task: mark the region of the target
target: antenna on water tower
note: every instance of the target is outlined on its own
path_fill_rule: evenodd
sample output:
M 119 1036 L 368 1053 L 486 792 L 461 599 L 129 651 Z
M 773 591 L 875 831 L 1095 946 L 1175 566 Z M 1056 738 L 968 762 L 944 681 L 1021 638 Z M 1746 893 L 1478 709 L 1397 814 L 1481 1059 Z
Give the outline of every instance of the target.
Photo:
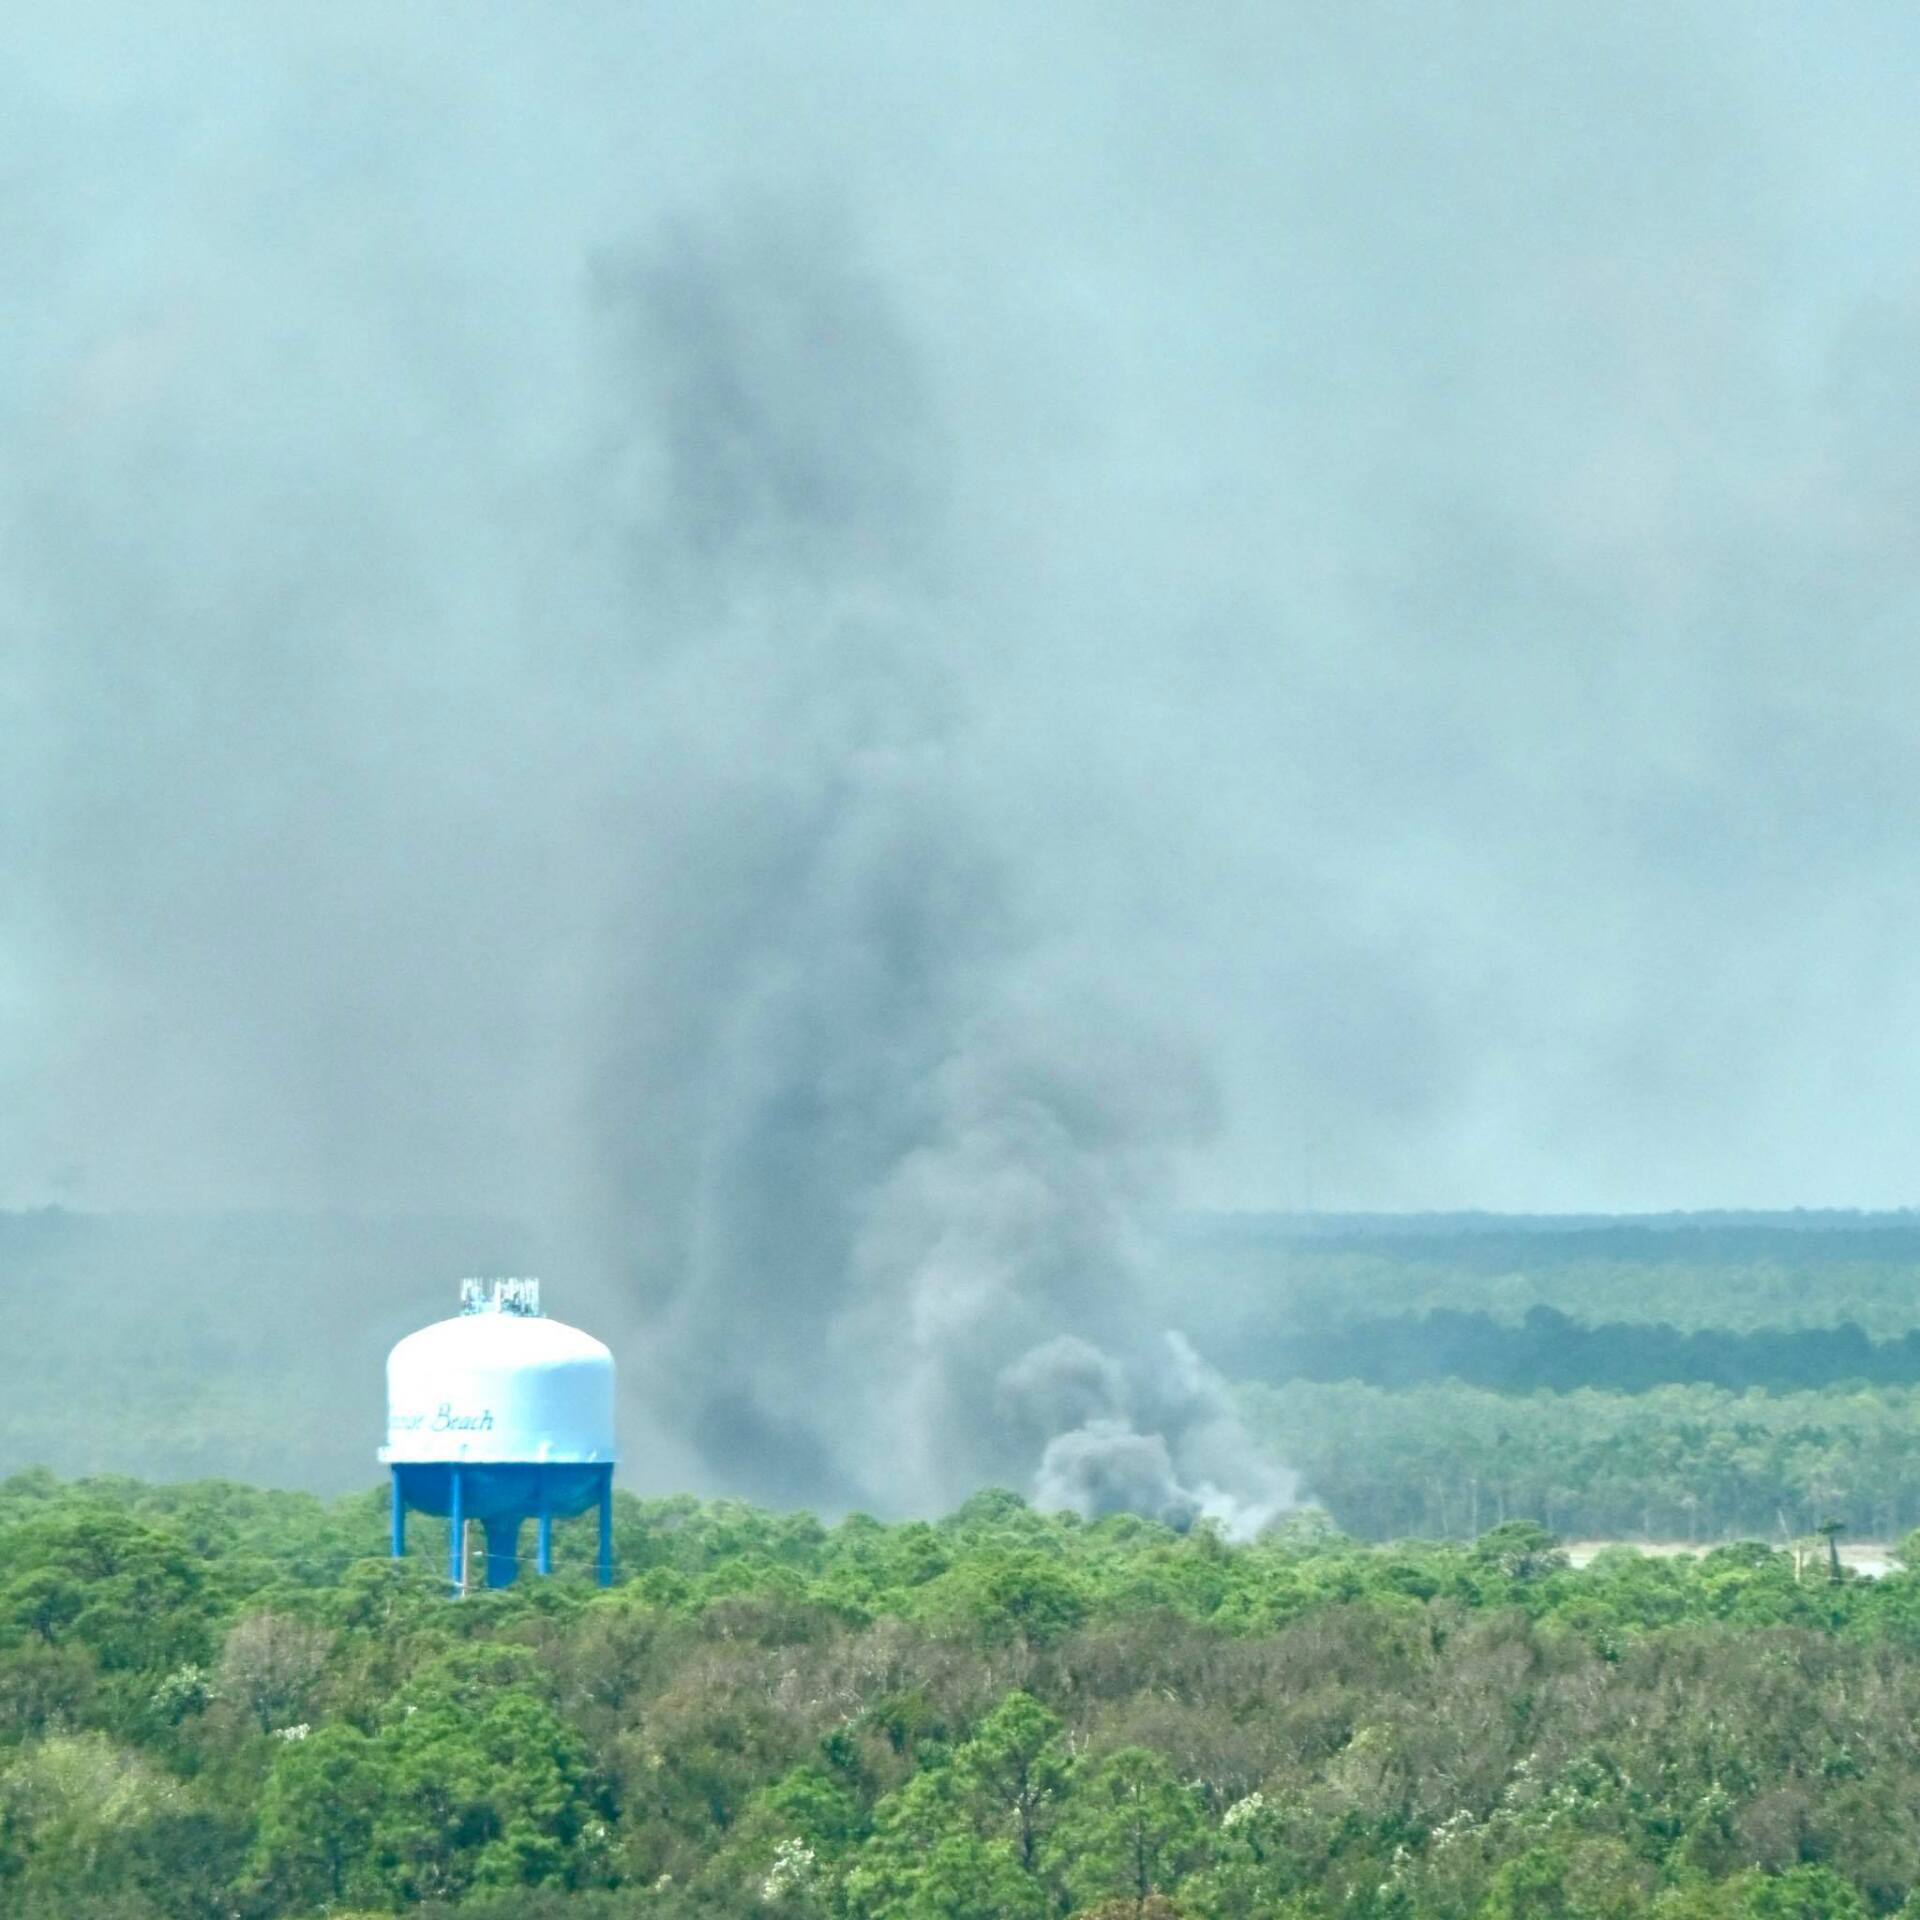
M 599 1507 L 598 1581 L 611 1585 L 611 1495 L 614 1464 L 614 1358 L 602 1342 L 542 1314 L 539 1279 L 518 1277 L 461 1280 L 461 1313 L 410 1334 L 394 1347 L 387 1362 L 388 1434 L 379 1456 L 392 1472 L 392 1555 L 404 1556 L 407 1509 L 450 1518 L 450 1580 L 456 1594 L 466 1591 L 465 1523 L 476 1518 L 485 1525 L 487 1586 L 505 1586 L 517 1577 L 519 1529 L 528 1517 L 538 1521 L 538 1569 L 552 1572 L 552 1520 Z

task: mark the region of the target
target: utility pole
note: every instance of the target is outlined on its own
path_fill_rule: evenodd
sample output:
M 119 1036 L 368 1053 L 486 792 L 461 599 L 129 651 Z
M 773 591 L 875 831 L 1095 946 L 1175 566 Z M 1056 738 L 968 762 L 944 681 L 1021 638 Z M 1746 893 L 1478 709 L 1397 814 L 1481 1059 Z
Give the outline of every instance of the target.
M 1829 1563 L 1829 1580 L 1837 1585 L 1843 1578 L 1842 1566 L 1837 1552 L 1837 1537 L 1847 1529 L 1847 1523 L 1840 1519 L 1829 1519 L 1816 1528 L 1815 1532 L 1826 1539 Z

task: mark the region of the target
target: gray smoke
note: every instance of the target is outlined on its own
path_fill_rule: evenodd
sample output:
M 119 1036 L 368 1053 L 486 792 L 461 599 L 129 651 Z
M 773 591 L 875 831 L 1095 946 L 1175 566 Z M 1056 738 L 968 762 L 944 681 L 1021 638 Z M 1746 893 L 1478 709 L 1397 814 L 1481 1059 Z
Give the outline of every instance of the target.
M 0 1202 L 179 1213 L 274 1207 L 517 1217 L 544 1234 L 554 1299 L 632 1355 L 635 1480 L 930 1508 L 986 1476 L 1177 1512 L 1273 1499 L 1212 1389 L 1163 1337 L 1192 1320 L 1142 1230 L 1164 1205 L 1547 1208 L 1901 1203 L 1920 1157 L 1915 603 L 1916 160 L 1912 10 L 1298 6 L 649 4 L 235 7 L 70 0 L 0 32 Z
M 764 207 L 739 225 L 678 229 L 660 249 L 605 265 L 598 277 L 608 344 L 632 397 L 606 459 L 623 509 L 611 554 L 623 615 L 666 645 L 640 648 L 630 699 L 650 713 L 662 693 L 700 718 L 692 755 L 649 735 L 700 805 L 634 813 L 633 929 L 606 980 L 597 1104 L 604 1265 L 633 1268 L 645 1306 L 633 1342 L 648 1354 L 643 1405 L 690 1441 L 714 1483 L 775 1497 L 930 1512 L 998 1479 L 1091 1513 L 1114 1505 L 1131 1449 L 1157 1458 L 1158 1477 L 1131 1472 L 1126 1503 L 1185 1525 L 1204 1509 L 1242 1525 L 1265 1509 L 1269 1475 L 1244 1435 L 1228 1460 L 1218 1391 L 1207 1424 L 1222 1484 L 1185 1485 L 1183 1437 L 1197 1423 L 1179 1355 L 1155 1343 L 1140 1292 L 1139 1219 L 1170 1200 L 1169 1154 L 1209 1131 L 1213 1097 L 1191 1046 L 1085 978 L 1050 966 L 1045 922 L 1017 885 L 1018 849 L 982 819 L 972 771 L 985 757 L 962 698 L 979 618 L 949 586 L 956 564 L 942 479 L 952 457 L 902 320 L 833 226 Z M 708 715 L 731 710 L 739 731 L 715 764 Z M 1047 1384 L 1069 1352 L 1083 1391 Z
M 1149 1363 L 1130 1370 L 1072 1335 L 1047 1343 L 1014 1362 L 1001 1376 L 1003 1403 L 1029 1430 L 1045 1437 L 1035 1486 L 1040 1505 L 1092 1514 L 1125 1511 L 1154 1515 L 1183 1527 L 1204 1516 L 1238 1538 L 1249 1534 L 1296 1502 L 1297 1478 L 1261 1454 L 1243 1427 L 1226 1382 L 1179 1333 L 1168 1333 Z

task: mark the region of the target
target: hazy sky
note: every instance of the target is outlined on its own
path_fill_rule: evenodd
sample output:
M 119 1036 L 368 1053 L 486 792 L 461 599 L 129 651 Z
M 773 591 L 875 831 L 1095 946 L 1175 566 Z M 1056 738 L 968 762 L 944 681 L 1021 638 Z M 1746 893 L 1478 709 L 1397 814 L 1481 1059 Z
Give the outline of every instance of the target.
M 1023 1163 L 1025 1128 L 1059 1122 L 1109 1203 L 1604 1208 L 1912 1202 L 1920 1160 L 1920 538 L 1920 127 L 1911 98 L 1920 26 L 1907 6 L 674 4 L 91 6 L 72 0 L 0 28 L 0 1203 L 513 1209 L 599 1216 L 670 1264 L 698 1241 L 721 1272 L 780 1242 L 785 1212 L 713 1254 L 715 1221 L 883 1193 L 855 1237 L 874 1260 L 905 1182 L 936 1217 L 954 1167 Z

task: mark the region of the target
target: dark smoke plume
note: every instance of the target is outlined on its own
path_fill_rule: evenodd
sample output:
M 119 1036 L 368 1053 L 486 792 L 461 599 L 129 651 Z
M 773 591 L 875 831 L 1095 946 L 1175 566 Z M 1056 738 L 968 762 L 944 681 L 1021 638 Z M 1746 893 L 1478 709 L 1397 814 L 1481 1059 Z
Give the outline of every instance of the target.
M 1202 1068 L 1177 1038 L 1080 977 L 1057 977 L 970 788 L 976 744 L 961 691 L 976 618 L 950 587 L 942 480 L 947 448 L 903 325 L 831 225 L 765 213 L 740 227 L 679 230 L 662 249 L 606 266 L 600 281 L 609 348 L 630 394 L 625 437 L 606 456 L 623 505 L 608 560 L 634 620 L 633 706 L 734 715 L 726 752 L 652 735 L 638 757 L 692 785 L 698 802 L 650 819 L 644 781 L 624 822 L 635 856 L 631 935 L 614 940 L 597 1104 L 604 1261 L 635 1276 L 646 1409 L 686 1437 L 715 1483 L 776 1497 L 926 1512 L 953 1504 L 985 1479 L 1032 1487 L 1050 1504 L 1252 1525 L 1285 1496 L 1191 1355 L 1156 1338 L 1140 1296 L 1139 1216 L 1168 1199 L 1168 1155 L 1206 1134 L 1213 1102 Z
M 494 1259 L 541 1258 L 556 1308 L 605 1327 L 633 1357 L 631 1479 L 929 1506 L 978 1477 L 1054 1481 L 1091 1508 L 1136 1485 L 1163 1511 L 1272 1496 L 1168 1328 L 1199 1330 L 1181 1257 L 1142 1251 L 1158 1206 L 1578 1210 L 1910 1201 L 1920 1027 L 1914 402 L 1920 308 L 1905 184 L 1920 161 L 1912 9 L 1852 9 L 1840 25 L 1703 0 L 1640 9 L 1049 5 L 374 4 L 12 7 L 0 84 L 0 764 L 0 1205 L 163 1216 L 207 1344 L 277 1358 L 317 1404 L 375 1391 L 387 1313 L 341 1317 L 321 1368 L 307 1299 L 246 1234 L 208 1263 L 183 1251 L 237 1211 L 457 1220 L 450 1235 L 316 1236 L 314 1260 L 436 1305 L 448 1276 L 420 1252 L 505 1216 Z M 120 1232 L 61 1241 L 74 1328 L 139 1374 L 150 1277 Z

